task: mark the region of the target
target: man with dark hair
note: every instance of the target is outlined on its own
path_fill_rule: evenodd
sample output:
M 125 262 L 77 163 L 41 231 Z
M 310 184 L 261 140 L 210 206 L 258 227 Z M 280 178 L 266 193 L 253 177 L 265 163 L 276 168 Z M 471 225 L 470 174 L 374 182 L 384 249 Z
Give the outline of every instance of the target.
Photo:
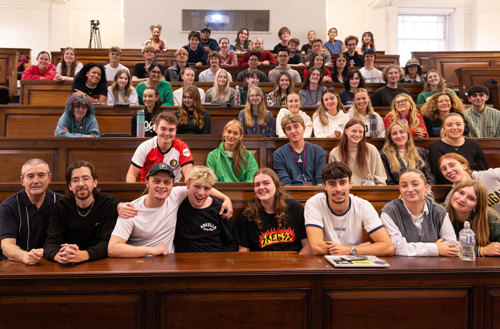
M 199 74 L 199 81 L 202 82 L 214 82 L 216 73 L 220 68 L 221 58 L 220 54 L 216 51 L 214 51 L 208 54 L 208 60 L 209 68 L 203 71 Z M 232 82 L 232 77 L 230 73 L 228 71 L 228 78 L 229 82 Z
M 274 83 L 279 76 L 283 72 L 287 72 L 291 77 L 295 85 L 296 84 L 300 84 L 301 82 L 300 74 L 289 66 L 288 63 L 290 52 L 287 48 L 279 50 L 277 54 L 278 60 L 278 66 L 271 70 L 268 75 L 268 81 Z
M 291 33 L 290 29 L 287 27 L 281 27 L 278 32 L 278 36 L 281 41 L 281 42 L 276 45 L 273 49 L 273 53 L 277 53 L 276 54 L 282 49 L 287 49 L 287 44 L 289 40 Z
M 332 66 L 331 56 L 330 53 L 323 50 L 323 43 L 321 39 L 314 39 L 312 42 L 311 47 L 311 51 L 305 56 L 304 60 L 305 66 L 309 66 L 311 62 L 313 57 L 316 53 L 320 53 L 322 55 L 324 64 L 326 66 Z
M 189 55 L 187 61 L 188 65 L 194 65 L 199 66 L 207 64 L 207 59 L 205 50 L 200 44 L 200 33 L 195 31 L 191 31 L 188 36 L 188 40 L 189 44 L 182 47 L 187 50 Z
M 249 68 L 242 71 L 237 74 L 236 78 L 236 82 L 244 82 L 247 72 L 252 71 L 256 72 L 259 79 L 259 82 L 268 82 L 268 79 L 266 74 L 262 71 L 258 69 L 257 68 L 259 61 L 259 54 L 257 53 L 250 53 L 247 58 L 248 60 L 248 64 Z
M 62 199 L 54 205 L 50 218 L 44 248 L 44 256 L 48 259 L 63 264 L 72 264 L 100 259 L 107 256 L 107 245 L 118 215 L 117 210 L 117 201 L 112 197 L 100 192 L 96 189 L 98 181 L 94 165 L 92 163 L 80 160 L 73 163 L 66 170 L 66 183 L 70 196 Z
M 7 258 L 14 261 L 22 262 L 28 265 L 35 265 L 42 257 L 44 252 L 43 247 L 45 240 L 50 213 L 55 203 L 63 197 L 47 189 L 51 179 L 51 175 L 48 164 L 44 161 L 40 159 L 30 159 L 22 166 L 21 173 L 21 183 L 23 189 L 3 201 L 0 206 L 0 240 L 1 246 L 0 259 Z
M 384 83 L 383 76 L 381 71 L 375 68 L 374 63 L 375 63 L 376 55 L 375 51 L 372 49 L 368 49 L 364 51 L 363 56 L 364 65 L 359 71 L 365 80 L 365 83 Z
M 489 91 L 487 87 L 483 85 L 474 85 L 467 91 L 468 99 L 472 106 L 467 109 L 465 113 L 465 117 L 469 126 L 469 137 L 489 138 L 500 137 L 500 112 L 496 109 L 487 106 L 486 102 L 489 96 Z
M 356 49 L 358 42 L 358 38 L 355 36 L 351 35 L 347 37 L 346 37 L 344 41 L 345 45 L 346 45 L 347 51 L 343 53 L 346 58 L 348 67 L 349 66 L 356 66 L 360 67 L 364 66 L 363 57 L 359 54 L 357 53 Z
M 254 53 L 258 54 L 258 61 L 257 65 L 269 65 L 273 64 L 274 65 L 278 63 L 275 58 L 271 52 L 267 50 L 264 50 L 263 45 L 263 40 L 258 37 L 252 40 L 251 45 L 250 51 L 243 54 L 241 60 L 241 66 L 245 66 L 249 65 L 248 60 L 250 53 Z
M 210 28 L 205 27 L 201 29 L 200 34 L 201 38 L 200 39 L 200 44 L 203 48 L 205 51 L 207 55 L 213 51 L 220 51 L 219 45 L 215 39 L 210 38 L 211 32 Z
M 293 38 L 288 41 L 288 48 L 290 52 L 288 64 L 296 66 L 304 66 L 303 60 L 302 56 L 298 50 L 298 48 L 300 44 L 300 40 L 296 38 Z
M 321 175 L 325 192 L 316 194 L 306 202 L 304 216 L 308 240 L 315 255 L 335 254 L 340 255 L 365 255 L 388 256 L 393 254 L 393 246 L 390 238 L 376 211 L 369 202 L 353 195 L 349 194 L 352 184 L 351 178 L 352 172 L 348 166 L 341 162 L 330 162 L 323 169 Z M 363 242 L 363 228 L 368 234 L 374 243 Z

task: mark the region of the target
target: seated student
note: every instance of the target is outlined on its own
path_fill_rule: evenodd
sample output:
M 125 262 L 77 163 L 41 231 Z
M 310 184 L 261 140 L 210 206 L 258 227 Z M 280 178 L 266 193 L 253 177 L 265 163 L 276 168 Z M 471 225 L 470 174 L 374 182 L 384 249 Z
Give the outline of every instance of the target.
M 311 254 L 310 248 L 305 231 L 304 220 L 304 210 L 302 206 L 298 201 L 287 196 L 282 183 L 275 172 L 269 168 L 262 168 L 257 171 L 253 179 L 254 197 L 240 215 L 236 222 L 236 236 L 239 248 L 238 252 L 261 251 L 294 251 L 298 252 L 302 255 L 307 255 Z
M 189 173 L 186 183 L 188 193 L 187 197 L 179 206 L 175 231 L 174 244 L 176 253 L 191 252 L 229 252 L 238 250 L 237 243 L 235 238 L 234 227 L 232 219 L 226 220 L 220 214 L 222 205 L 222 201 L 209 195 L 217 178 L 212 170 L 204 166 L 195 166 Z
M 174 169 L 175 177 L 176 182 L 180 181 L 182 176 L 186 177 L 194 162 L 191 152 L 187 144 L 175 137 L 178 122 L 176 117 L 173 113 L 167 112 L 160 112 L 155 119 L 155 128 L 156 136 L 140 144 L 133 155 L 131 163 L 126 176 L 126 183 L 135 183 L 139 172 L 141 175 L 141 181 L 144 182 L 148 171 L 153 164 L 161 162 L 171 164 Z
M 161 106 L 160 95 L 155 87 L 148 87 L 143 91 L 144 115 L 144 137 L 152 137 L 156 136 L 155 126 L 154 122 L 156 117 L 161 111 Z M 137 134 L 137 112 L 132 116 L 131 123 L 131 136 L 136 138 Z
M 360 67 L 364 66 L 363 56 L 362 55 L 358 53 L 356 48 L 358 43 L 358 39 L 356 36 L 350 35 L 349 36 L 345 38 L 344 42 L 347 50 L 342 54 L 346 57 L 347 62 L 347 66 L 351 67 L 355 66 Z
M 230 87 L 230 75 L 227 71 L 223 69 L 219 69 L 215 75 L 215 79 L 213 83 L 213 87 L 207 90 L 204 98 L 204 102 L 214 105 L 228 105 L 233 106 L 235 103 L 235 90 Z
M 221 66 L 221 58 L 218 52 L 215 51 L 208 54 L 207 59 L 208 57 L 209 68 L 203 71 L 199 74 L 199 81 L 202 82 L 214 82 L 215 80 L 215 74 L 221 69 L 220 64 Z M 229 82 L 232 82 L 232 77 L 230 73 L 227 73 Z
M 193 85 L 184 90 L 183 93 L 182 104 L 175 114 L 178 121 L 177 130 L 177 134 L 209 134 L 211 127 L 210 114 L 202 108 L 199 91 L 197 87 Z
M 165 79 L 168 81 L 183 81 L 181 73 L 183 72 L 184 68 L 189 67 L 187 62 L 189 54 L 187 50 L 183 48 L 179 48 L 175 53 L 176 59 L 176 64 L 173 65 L 167 68 L 165 72 Z M 195 72 L 195 76 L 194 81 L 198 81 L 198 71 L 193 67 L 190 68 Z
M 268 78 L 266 74 L 262 71 L 258 69 L 257 68 L 259 60 L 259 54 L 255 53 L 250 53 L 247 58 L 248 58 L 248 69 L 246 69 L 238 73 L 236 77 L 236 82 L 243 82 L 248 72 L 256 72 L 259 81 L 262 82 L 268 82 Z
M 288 64 L 294 66 L 304 66 L 303 62 L 303 58 L 298 49 L 300 42 L 297 38 L 292 38 L 288 41 L 287 45 L 288 49 L 289 49 L 290 53 Z
M 403 73 L 402 69 L 397 65 L 391 64 L 384 69 L 383 74 L 386 85 L 377 89 L 372 96 L 371 99 L 373 106 L 390 106 L 394 98 L 398 95 L 402 93 L 409 94 L 408 90 L 397 85 Z
M 23 164 L 21 171 L 21 183 L 23 189 L 11 196 L 5 199 L 0 205 L 0 260 L 6 257 L 10 260 L 14 261 L 21 262 L 27 265 L 34 265 L 38 263 L 42 257 L 44 252 L 43 247 L 46 237 L 47 228 L 50 214 L 55 203 L 64 197 L 47 189 L 51 179 L 51 175 L 49 167 L 45 161 L 36 158 L 29 160 Z
M 453 184 L 452 188 L 456 187 L 460 182 L 471 179 L 476 180 L 483 184 L 487 188 L 488 196 L 488 205 L 498 213 L 500 213 L 500 198 L 498 197 L 500 194 L 500 168 L 491 168 L 487 170 L 479 171 L 472 171 L 469 167 L 469 163 L 467 159 L 458 153 L 451 152 L 443 155 L 439 158 L 438 167 L 442 175 Z M 445 203 L 449 202 L 451 196 L 451 192 L 446 196 Z
M 424 83 L 425 81 L 420 64 L 417 59 L 413 58 L 406 62 L 406 64 L 404 68 L 404 75 L 400 81 L 402 83 Z
M 84 65 L 83 67 L 75 77 L 72 85 L 71 92 L 74 95 L 78 94 L 86 96 L 93 104 L 106 104 L 107 98 L 107 85 L 104 67 L 99 63 L 92 63 L 92 62 Z
M 242 105 L 242 106 L 246 105 L 247 101 L 247 97 L 248 93 L 251 88 L 258 87 L 259 82 L 259 78 L 257 72 L 253 71 L 247 71 L 247 72 L 244 78 L 244 84 L 241 86 L 236 86 L 235 95 L 235 104 L 233 105 Z
M 470 128 L 468 136 L 470 137 L 489 138 L 493 138 L 500 137 L 500 111 L 487 106 L 486 102 L 489 96 L 489 89 L 483 85 L 475 85 L 470 88 L 467 93 L 469 102 L 473 105 L 465 111 L 465 116 Z
M 354 94 L 353 105 L 349 110 L 347 114 L 350 119 L 355 119 L 360 120 L 364 122 L 365 130 L 365 134 L 367 137 L 374 138 L 376 137 L 383 138 L 385 137 L 385 127 L 384 122 L 380 115 L 375 111 L 371 103 L 367 90 L 363 88 L 358 88 Z
M 426 183 L 430 185 L 435 184 L 435 179 L 430 166 L 426 149 L 416 146 L 408 128 L 407 124 L 400 121 L 396 121 L 391 124 L 387 130 L 384 145 L 380 153 L 382 161 L 384 165 L 387 176 L 387 185 L 395 185 L 399 184 L 400 173 L 409 168 L 421 170 L 425 175 Z
M 184 90 L 194 85 L 194 83 L 196 76 L 196 72 L 194 68 L 190 67 L 185 67 L 181 73 L 181 77 L 182 77 L 181 81 L 183 82 L 182 87 L 177 89 L 173 92 L 173 105 L 178 106 L 182 105 L 182 99 L 184 92 Z M 199 88 L 198 87 L 198 91 L 202 100 L 205 96 L 205 92 L 203 89 Z
M 318 67 L 320 70 L 323 77 L 322 82 L 326 84 L 332 83 L 333 82 L 332 77 L 330 71 L 326 69 L 323 57 L 320 53 L 314 53 L 312 56 L 308 66 L 306 69 L 304 69 L 303 73 L 304 81 L 307 77 L 308 71 L 313 67 Z
M 149 78 L 148 72 L 149 72 L 151 64 L 156 63 L 155 56 L 156 50 L 154 46 L 150 45 L 147 45 L 142 47 L 142 52 L 144 59 L 144 63 L 136 63 L 134 67 L 132 78 L 132 82 L 139 82 L 148 80 Z
M 188 57 L 187 64 L 196 66 L 207 65 L 207 59 L 205 49 L 200 45 L 200 41 L 201 37 L 199 32 L 191 31 L 188 36 L 189 44 L 182 47 L 187 50 L 189 55 Z
M 242 143 L 243 137 L 243 125 L 237 120 L 233 119 L 226 124 L 223 131 L 222 138 L 223 142 L 221 142 L 218 148 L 210 152 L 207 157 L 206 162 L 207 167 L 211 169 L 215 172 L 217 182 L 252 182 L 254 174 L 258 169 L 258 165 L 252 153 L 248 151 Z
M 322 77 L 320 69 L 317 67 L 311 67 L 305 80 L 303 86 L 299 91 L 302 106 L 317 106 L 321 101 L 321 96 L 326 89 L 326 87 L 321 85 L 322 83 Z
M 406 121 L 411 131 L 412 136 L 417 137 L 424 138 L 428 138 L 428 134 L 422 115 L 418 111 L 417 107 L 412 98 L 407 94 L 402 93 L 396 96 L 392 102 L 391 106 L 391 110 L 384 118 L 384 123 L 387 130 L 389 126 L 393 121 L 401 120 Z
M 346 57 L 342 54 L 339 54 L 335 60 L 333 66 L 331 74 L 332 75 L 332 79 L 334 83 L 343 83 L 343 82 L 349 71 L 348 69 Z
M 340 162 L 330 162 L 323 168 L 321 174 L 323 187 L 325 192 L 319 193 L 307 200 L 304 213 L 307 236 L 314 255 L 336 254 L 341 255 L 365 255 L 388 256 L 393 255 L 393 247 L 389 236 L 373 206 L 367 201 L 351 194 L 350 190 L 353 184 L 351 180 L 352 172 L 348 166 Z M 373 243 L 363 243 L 363 229 L 368 233 Z
M 280 107 L 285 104 L 287 95 L 295 91 L 295 86 L 293 81 L 290 75 L 286 72 L 282 72 L 277 76 L 274 87 L 274 90 L 267 95 L 267 107 Z
M 372 32 L 368 31 L 362 34 L 361 43 L 362 44 L 361 47 L 357 48 L 358 53 L 362 55 L 367 50 L 371 50 L 375 51 L 374 40 L 374 36 Z
M 205 51 L 207 55 L 214 51 L 217 52 L 220 50 L 219 46 L 216 40 L 211 38 L 210 39 L 211 31 L 209 28 L 205 27 L 200 30 L 200 45 L 202 46 Z
M 131 85 L 131 79 L 129 71 L 120 69 L 116 72 L 113 83 L 112 85 L 108 87 L 107 105 L 126 104 L 133 106 L 137 106 L 139 104 L 137 92 Z
M 301 97 L 296 93 L 290 93 L 287 97 L 284 106 L 280 110 L 276 118 L 276 133 L 278 137 L 283 138 L 287 137 L 282 125 L 282 123 L 285 117 L 292 114 L 296 114 L 300 116 L 305 125 L 304 138 L 310 138 L 312 135 L 313 126 L 311 118 L 304 111 L 300 110 L 301 106 Z
M 419 169 L 407 169 L 401 173 L 399 181 L 400 198 L 392 200 L 383 207 L 381 214 L 381 219 L 388 231 L 394 246 L 394 254 L 401 256 L 444 256 L 453 257 L 458 256 L 457 242 L 450 219 L 444 208 L 426 197 L 429 188 L 424 175 Z
M 304 141 L 305 124 L 301 116 L 297 114 L 290 114 L 284 117 L 281 123 L 289 142 L 276 150 L 273 154 L 273 162 L 274 168 L 281 182 L 285 185 L 318 185 L 321 181 L 321 170 L 325 164 L 325 152 L 321 147 Z
M 327 49 L 332 55 L 335 54 L 341 54 L 343 50 L 343 43 L 341 40 L 337 40 L 334 38 L 338 36 L 338 31 L 335 27 L 328 29 L 328 34 L 329 40 L 323 44 L 323 47 Z
M 361 73 L 357 70 L 350 70 L 343 82 L 344 88 L 339 94 L 341 101 L 344 106 L 352 106 L 353 104 L 354 94 L 357 92 L 358 88 L 365 88 L 365 82 L 363 77 Z
M 263 41 L 261 38 L 257 37 L 251 41 L 251 49 L 247 52 L 243 54 L 241 58 L 240 65 L 244 66 L 248 66 L 248 58 L 251 53 L 255 53 L 258 54 L 258 65 L 273 65 L 277 64 L 276 58 L 274 56 L 270 51 L 264 50 Z
M 437 179 L 437 184 L 449 184 L 449 182 L 440 172 L 438 163 L 441 156 L 447 153 L 454 152 L 460 154 L 468 160 L 472 170 L 485 170 L 489 168 L 488 162 L 480 145 L 477 141 L 467 138 L 465 138 L 463 134 L 465 125 L 463 117 L 456 113 L 449 113 L 443 121 L 442 134 L 443 137 L 439 140 L 431 142 L 428 147 L 429 157 L 432 166 Z
M 318 138 L 336 138 L 340 137 L 345 125 L 349 120 L 349 118 L 345 112 L 339 96 L 335 89 L 330 87 L 323 93 L 320 106 L 313 114 L 313 126 L 314 136 Z
M 381 71 L 375 68 L 374 63 L 375 63 L 376 55 L 375 51 L 371 49 L 367 49 L 363 54 L 364 65 L 359 71 L 363 77 L 366 83 L 384 83 L 383 76 Z
M 261 135 L 264 137 L 275 137 L 276 135 L 275 121 L 271 111 L 266 108 L 263 91 L 258 87 L 252 87 L 249 91 L 248 101 L 246 102 L 244 110 L 239 111 L 238 120 L 243 126 L 243 134 L 248 135 Z
M 64 112 L 58 122 L 55 132 L 55 136 L 60 137 L 100 137 L 98 124 L 95 115 L 95 110 L 93 105 L 86 96 L 76 94 L 69 97 L 66 103 Z
M 308 43 L 304 44 L 301 49 L 301 55 L 305 56 L 305 55 L 310 53 L 311 51 L 312 45 L 312 41 L 318 38 L 315 31 L 311 30 L 309 30 L 307 35 Z
M 269 71 L 268 77 L 268 81 L 274 83 L 279 75 L 283 72 L 287 72 L 291 76 L 294 83 L 300 84 L 301 82 L 300 74 L 295 70 L 288 65 L 288 61 L 290 52 L 289 52 L 288 48 L 284 48 L 279 50 L 277 54 L 278 62 L 278 66 Z
M 459 233 L 464 227 L 464 222 L 469 221 L 471 229 L 474 231 L 476 238 L 475 252 L 476 256 L 500 256 L 500 218 L 498 214 L 488 206 L 488 194 L 485 186 L 478 181 L 470 180 L 466 180 L 455 186 L 451 192 L 451 197 L 449 202 L 447 203 L 446 208 L 453 226 L 457 238 L 459 237 Z
M 424 90 L 418 95 L 416 103 L 420 105 L 425 104 L 428 99 L 433 95 L 440 92 L 447 92 L 456 95 L 452 89 L 448 88 L 444 80 L 444 79 L 438 71 L 434 69 L 432 69 L 427 72 L 426 77 L 426 81 L 424 84 Z
M 148 73 L 149 77 L 147 80 L 141 82 L 137 85 L 136 89 L 138 96 L 140 105 L 144 105 L 142 101 L 143 97 L 143 93 L 146 88 L 151 87 L 157 89 L 160 96 L 160 100 L 162 105 L 166 106 L 170 105 L 174 105 L 174 97 L 173 93 L 172 88 L 169 82 L 162 80 L 162 73 L 161 68 L 159 63 L 153 62 L 149 67 Z
M 323 43 L 321 39 L 316 39 L 312 41 L 311 51 L 304 57 L 304 62 L 306 66 L 309 66 L 312 61 L 312 57 L 313 55 L 318 53 L 322 55 L 325 66 L 332 66 L 331 55 L 327 52 L 323 50 Z
M 236 52 L 234 50 L 230 50 L 229 47 L 230 43 L 228 38 L 224 37 L 223 37 L 219 39 L 219 47 L 220 49 L 219 54 L 221 58 L 221 62 L 220 65 L 223 66 L 237 66 L 239 65 Z
M 159 51 L 166 52 L 167 50 L 168 49 L 164 40 L 160 39 L 160 37 L 162 29 L 162 25 L 158 24 L 154 25 L 151 25 L 150 28 L 152 34 L 151 38 L 146 40 L 142 45 L 142 47 L 150 45 L 154 47 L 156 51 Z
M 107 257 L 107 245 L 118 216 L 117 209 L 118 202 L 112 197 L 97 190 L 97 176 L 95 168 L 92 163 L 80 160 L 71 164 L 66 170 L 66 183 L 71 196 L 63 198 L 54 205 L 49 221 L 44 249 L 44 256 L 49 260 L 64 264 L 69 264 L 95 260 Z
M 247 28 L 240 28 L 238 32 L 237 31 L 237 36 L 234 42 L 230 45 L 230 50 L 234 50 L 237 54 L 242 54 L 250 50 L 250 45 L 249 32 Z
M 291 32 L 289 28 L 287 27 L 281 27 L 278 32 L 278 36 L 281 41 L 274 47 L 272 52 L 276 54 L 278 54 L 279 51 L 283 49 L 288 49 L 288 42 L 290 38 Z
M 125 66 L 123 65 L 119 62 L 122 54 L 122 52 L 120 48 L 116 46 L 114 46 L 110 48 L 108 55 L 109 59 L 109 63 L 104 66 L 106 74 L 106 78 L 108 82 L 110 82 L 114 81 L 115 76 L 119 69 L 120 70 L 124 70 L 128 72 L 129 72 L 129 69 Z
M 61 62 L 57 64 L 56 69 L 56 74 L 54 80 L 59 82 L 66 81 L 73 81 L 76 74 L 80 71 L 83 66 L 82 62 L 76 62 L 76 53 L 73 47 L 67 47 L 63 50 Z
M 132 217 L 127 219 L 122 216 L 118 218 L 107 247 L 108 257 L 138 257 L 164 255 L 175 252 L 174 245 L 174 237 L 179 207 L 189 193 L 185 186 L 174 186 L 174 181 L 176 176 L 175 169 L 165 163 L 155 163 L 148 171 L 146 178 L 146 194 L 131 202 L 131 206 L 135 213 Z M 212 187 L 210 195 L 224 201 L 219 214 L 226 218 L 232 218 L 232 206 L 229 198 Z
M 364 122 L 354 119 L 350 119 L 346 124 L 340 140 L 338 144 L 330 153 L 329 158 L 329 163 L 339 161 L 344 163 L 352 169 L 352 184 L 357 185 L 386 185 L 386 173 L 379 152 L 376 147 L 366 141 L 364 126 Z
M 42 51 L 37 55 L 37 59 L 38 65 L 32 65 L 26 69 L 24 71 L 22 75 L 21 80 L 53 80 L 56 74 L 56 67 L 50 63 L 50 54 L 46 51 Z
M 449 113 L 457 113 L 461 115 L 465 118 L 465 111 L 461 100 L 456 95 L 446 92 L 438 92 L 428 98 L 425 104 L 421 107 L 420 111 L 423 117 L 429 137 L 440 137 L 443 120 Z M 468 135 L 469 129 L 466 120 L 465 125 L 464 135 Z

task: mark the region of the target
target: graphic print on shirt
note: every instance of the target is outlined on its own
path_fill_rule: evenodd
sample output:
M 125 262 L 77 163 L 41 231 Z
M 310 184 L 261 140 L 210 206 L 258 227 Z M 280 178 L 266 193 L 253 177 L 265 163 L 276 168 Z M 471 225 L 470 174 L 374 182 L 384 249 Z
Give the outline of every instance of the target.
M 488 194 L 488 205 L 489 207 L 493 207 L 494 206 L 500 202 L 500 189 L 498 189 Z
M 273 228 L 273 229 L 262 232 L 259 236 L 259 244 L 260 248 L 264 248 L 270 245 L 281 243 L 290 243 L 295 241 L 295 233 L 292 228 L 283 228 L 277 229 Z

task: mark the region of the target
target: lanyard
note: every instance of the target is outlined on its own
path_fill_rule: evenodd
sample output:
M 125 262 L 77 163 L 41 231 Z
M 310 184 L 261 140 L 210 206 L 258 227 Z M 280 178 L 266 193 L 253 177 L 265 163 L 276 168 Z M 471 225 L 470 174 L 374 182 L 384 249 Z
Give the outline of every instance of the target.
M 313 100 L 312 96 L 311 91 L 309 88 L 308 91 L 310 98 L 313 103 L 312 105 L 314 106 L 315 105 L 318 103 L 318 94 L 320 90 L 320 86 L 318 84 L 318 88 L 315 93 L 315 99 Z
M 304 182 L 306 182 L 307 181 L 304 173 L 306 162 L 306 149 L 307 143 L 304 143 L 303 155 L 302 168 L 302 174 Z M 289 143 L 289 148 L 291 152 L 295 162 L 297 166 L 300 170 L 300 167 L 297 159 L 295 155 L 296 152 L 293 149 Z

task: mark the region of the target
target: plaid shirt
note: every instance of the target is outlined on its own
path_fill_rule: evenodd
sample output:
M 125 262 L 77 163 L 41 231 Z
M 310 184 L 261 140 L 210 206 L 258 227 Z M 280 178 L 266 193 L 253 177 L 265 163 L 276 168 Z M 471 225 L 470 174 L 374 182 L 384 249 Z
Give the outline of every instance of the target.
M 485 110 L 479 114 L 471 107 L 466 110 L 465 116 L 469 126 L 469 137 L 474 137 L 487 138 L 500 137 L 500 111 L 490 107 L 486 106 Z

